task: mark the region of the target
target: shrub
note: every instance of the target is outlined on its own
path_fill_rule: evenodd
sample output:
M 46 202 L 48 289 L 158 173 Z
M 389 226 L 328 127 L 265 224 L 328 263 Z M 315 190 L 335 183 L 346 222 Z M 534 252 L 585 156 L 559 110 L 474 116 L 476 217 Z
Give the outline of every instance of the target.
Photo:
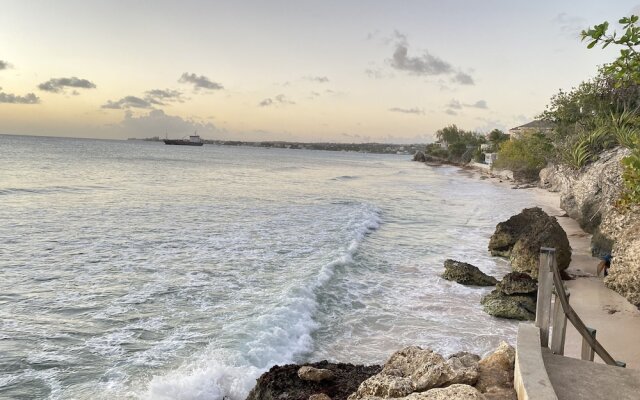
M 545 166 L 553 148 L 548 138 L 542 134 L 538 133 L 533 134 L 528 134 L 519 139 L 507 141 L 502 144 L 498 153 L 498 157 L 494 165 L 498 168 L 508 169 L 514 171 L 514 177 L 527 180 L 536 180 L 540 171 Z

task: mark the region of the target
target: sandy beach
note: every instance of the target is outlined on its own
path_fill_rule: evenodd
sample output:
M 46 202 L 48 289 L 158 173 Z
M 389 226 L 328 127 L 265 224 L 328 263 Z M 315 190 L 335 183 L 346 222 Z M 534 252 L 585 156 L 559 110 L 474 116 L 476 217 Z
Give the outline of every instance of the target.
M 576 221 L 566 216 L 565 211 L 560 208 L 560 195 L 540 188 L 518 189 L 530 192 L 535 204 L 556 218 L 567 234 L 572 250 L 572 260 L 567 272 L 576 278 L 565 282 L 571 294 L 571 304 L 586 325 L 597 330 L 596 337 L 614 358 L 627 364 L 627 368 L 640 369 L 640 344 L 637 338 L 637 332 L 640 332 L 640 311 L 623 297 L 603 284 L 603 276 L 597 277 L 596 271 L 600 258 L 592 257 L 590 247 L 591 235 L 583 231 Z M 564 355 L 575 358 L 580 358 L 582 338 L 572 325 L 568 324 Z M 485 176 L 486 180 L 497 185 L 513 187 L 513 182 Z M 596 362 L 602 362 L 596 354 Z

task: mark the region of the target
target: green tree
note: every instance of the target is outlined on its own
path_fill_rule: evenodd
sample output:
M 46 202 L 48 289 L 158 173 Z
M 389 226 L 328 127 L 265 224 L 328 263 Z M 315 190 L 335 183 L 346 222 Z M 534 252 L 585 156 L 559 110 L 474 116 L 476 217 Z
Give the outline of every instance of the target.
M 521 180 L 536 180 L 541 169 L 546 166 L 548 160 L 553 148 L 550 141 L 544 134 L 538 133 L 524 135 L 523 138 L 506 141 L 502 143 L 498 152 L 497 159 L 494 165 L 498 168 L 513 170 L 514 178 Z
M 502 130 L 498 129 L 493 129 L 488 135 L 488 139 L 494 144 L 499 144 L 509 139 L 509 135 L 505 134 Z

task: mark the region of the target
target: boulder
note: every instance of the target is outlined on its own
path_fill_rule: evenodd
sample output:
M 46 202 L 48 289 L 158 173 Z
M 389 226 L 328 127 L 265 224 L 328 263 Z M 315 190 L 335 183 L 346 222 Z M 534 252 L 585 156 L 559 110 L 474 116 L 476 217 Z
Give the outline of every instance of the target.
M 610 213 L 605 221 L 610 222 L 606 228 L 612 230 L 617 228 L 615 235 L 617 239 L 613 247 L 612 253 L 613 257 L 609 274 L 604 281 L 607 286 L 624 296 L 631 303 L 640 307 L 640 205 L 636 205 L 623 212 Z
M 481 392 L 485 394 L 491 393 L 491 398 L 502 398 L 506 399 L 515 398 L 515 392 L 513 386 L 515 358 L 515 349 L 504 341 L 499 346 L 493 353 L 479 361 L 479 377 L 475 387 Z
M 333 379 L 334 375 L 332 371 L 327 369 L 321 369 L 315 368 L 311 366 L 304 366 L 299 369 L 297 373 L 299 378 L 305 381 L 309 381 L 318 382 L 325 380 L 329 380 Z
M 568 267 L 571 259 L 571 248 L 566 234 L 555 218 L 550 216 L 538 207 L 525 209 L 520 213 L 497 225 L 495 231 L 490 240 L 489 249 L 494 256 L 509 257 L 513 270 L 527 273 L 537 279 L 540 247 L 552 247 L 556 249 L 558 266 L 561 271 Z
M 521 320 L 535 320 L 536 303 L 533 297 L 524 295 L 506 295 L 497 290 L 493 291 L 481 299 L 481 303 L 485 312 L 496 317 Z
M 415 392 L 423 392 L 433 388 L 459 383 L 473 385 L 478 380 L 478 365 L 479 357 L 468 353 L 459 353 L 452 355 L 447 361 L 440 355 L 429 349 L 425 349 L 415 346 L 410 346 L 394 353 L 385 364 L 381 372 L 364 381 L 353 395 L 349 396 L 349 400 L 357 400 L 374 397 L 383 398 L 394 398 L 403 397 Z
M 533 279 L 530 275 L 520 272 L 510 272 L 496 285 L 496 289 L 502 293 L 507 295 L 522 294 L 536 294 L 538 285 L 537 280 Z
M 470 264 L 450 259 L 446 259 L 444 263 L 445 271 L 442 276 L 445 279 L 465 285 L 480 286 L 492 286 L 497 283 L 497 279 L 484 273 L 478 268 Z
M 363 381 L 381 371 L 381 366 L 368 366 L 338 363 L 330 363 L 326 361 L 316 362 L 306 365 L 318 369 L 330 370 L 333 374 L 333 379 L 318 382 L 312 381 L 305 381 L 299 378 L 298 372 L 302 365 L 291 364 L 282 366 L 275 366 L 260 376 L 255 386 L 248 395 L 247 400 L 308 400 L 310 396 L 324 394 L 334 400 L 345 400 L 351 393 L 355 392 Z
M 444 388 L 436 388 L 420 393 L 415 393 L 406 397 L 406 400 L 485 400 L 486 398 L 482 393 L 472 386 L 461 384 L 455 384 Z
M 413 161 L 421 162 L 425 162 L 426 161 L 426 157 L 424 152 L 420 151 L 418 151 L 414 154 L 413 159 Z

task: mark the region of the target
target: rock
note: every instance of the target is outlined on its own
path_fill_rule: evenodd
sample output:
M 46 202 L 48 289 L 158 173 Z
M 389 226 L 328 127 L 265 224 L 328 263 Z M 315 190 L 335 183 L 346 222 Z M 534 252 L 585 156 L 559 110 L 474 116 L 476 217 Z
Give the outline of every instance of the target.
M 248 395 L 247 400 L 308 400 L 310 396 L 324 394 L 335 400 L 344 400 L 352 393 L 356 391 L 362 382 L 381 371 L 381 366 L 368 366 L 348 364 L 337 364 L 321 361 L 322 362 L 307 364 L 313 368 L 330 370 L 334 374 L 334 379 L 318 382 L 301 380 L 297 373 L 301 366 L 294 364 L 275 366 L 260 376 L 255 386 Z
M 411 161 L 424 162 L 426 161 L 425 153 L 421 151 L 417 151 L 414 155 L 413 160 Z
M 329 396 L 323 393 L 319 393 L 321 394 L 314 394 L 309 397 L 308 400 L 333 400 Z
M 325 380 L 331 380 L 334 376 L 332 371 L 327 369 L 320 369 L 309 366 L 303 366 L 298 370 L 297 374 L 299 378 L 305 381 L 309 381 L 318 382 Z
M 497 225 L 495 231 L 490 240 L 489 249 L 494 256 L 509 257 L 513 270 L 527 273 L 537 279 L 540 247 L 552 247 L 556 249 L 558 266 L 561 271 L 568 267 L 571 259 L 571 248 L 566 234 L 555 218 L 548 215 L 538 207 L 525 209 L 520 213 Z
M 494 289 L 492 292 L 482 298 L 481 301 L 484 311 L 493 316 L 503 318 L 522 320 L 535 320 L 536 301 L 531 297 L 522 295 L 506 295 Z
M 472 386 L 461 384 L 455 384 L 444 388 L 435 388 L 422 393 L 415 393 L 407 397 L 406 400 L 484 400 L 485 396 Z
M 507 295 L 520 294 L 536 294 L 538 285 L 537 280 L 533 279 L 529 274 L 518 272 L 510 272 L 496 285 L 496 289 L 502 293 Z
M 445 271 L 442 276 L 445 279 L 465 285 L 482 286 L 492 286 L 498 282 L 495 278 L 484 273 L 478 268 L 470 264 L 450 259 L 446 259 L 444 263 Z
M 429 349 L 425 349 L 415 346 L 410 346 L 394 353 L 385 364 L 381 372 L 364 381 L 355 393 L 349 397 L 349 400 L 357 400 L 375 397 L 390 398 L 404 397 L 414 392 L 423 392 L 430 389 L 448 385 L 461 383 L 474 385 L 477 380 L 479 372 L 478 365 L 479 357 L 468 353 L 459 353 L 452 355 L 447 361 L 440 355 Z
M 517 393 L 513 387 L 509 388 L 491 388 L 490 390 L 483 394 L 486 400 L 517 400 Z
M 483 393 L 494 392 L 513 391 L 513 387 L 515 356 L 515 349 L 505 342 L 502 342 L 499 346 L 493 353 L 479 361 L 479 377 L 475 387 Z M 505 392 L 501 394 L 507 395 Z
M 605 229 L 611 230 L 616 229 L 618 231 L 614 233 L 616 240 L 612 250 L 613 257 L 609 271 L 609 275 L 604 281 L 607 286 L 624 296 L 631 303 L 640 307 L 640 206 L 635 206 L 630 209 L 623 212 L 618 212 L 610 213 L 604 221 L 609 224 Z

